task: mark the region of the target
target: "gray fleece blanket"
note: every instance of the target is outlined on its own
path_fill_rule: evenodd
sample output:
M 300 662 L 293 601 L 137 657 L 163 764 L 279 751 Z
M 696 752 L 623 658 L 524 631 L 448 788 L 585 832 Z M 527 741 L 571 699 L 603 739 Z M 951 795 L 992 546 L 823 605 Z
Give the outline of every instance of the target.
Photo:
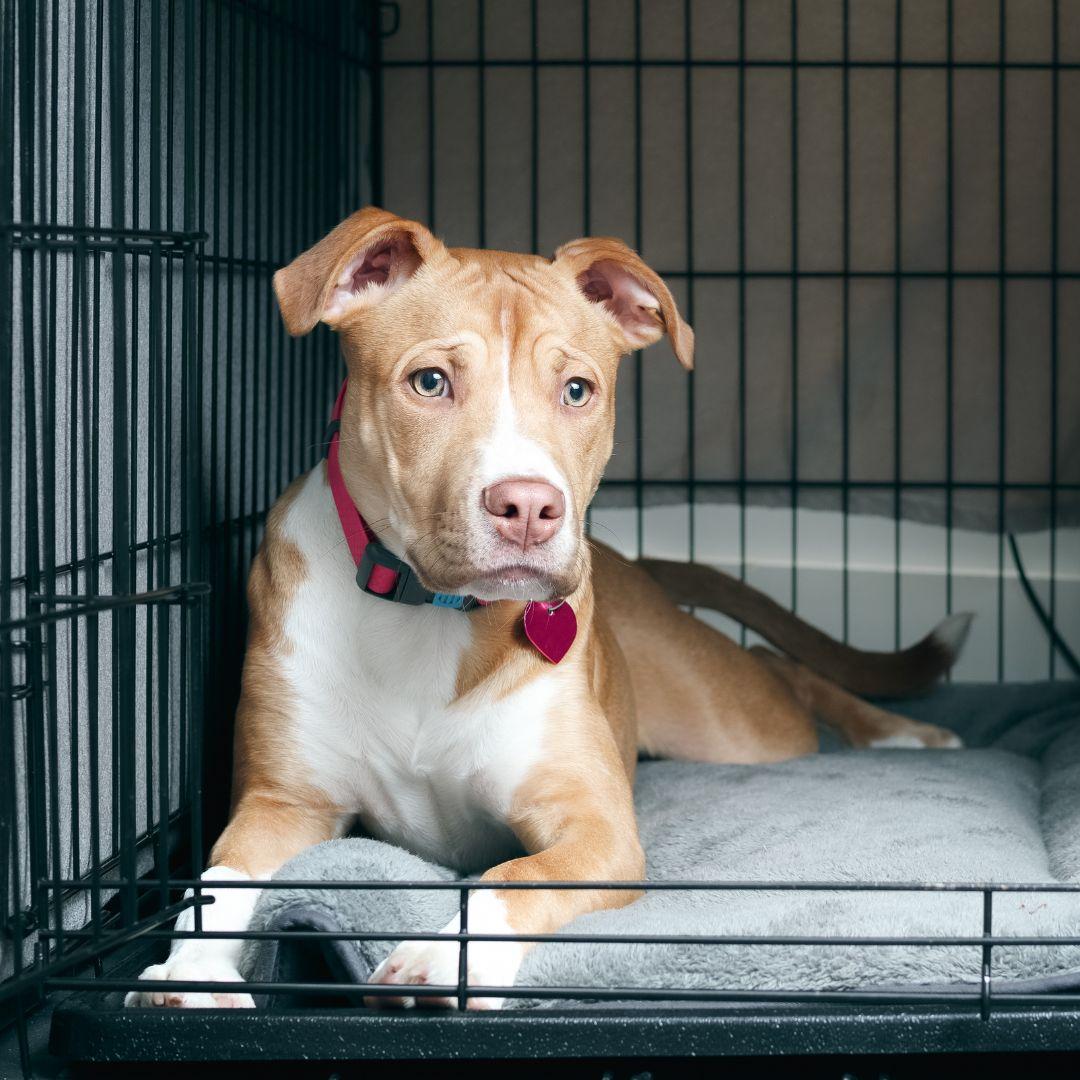
M 1080 881 L 1080 683 L 943 688 L 928 698 L 893 705 L 901 712 L 957 730 L 969 747 L 961 751 L 884 750 L 852 752 L 827 743 L 822 754 L 772 765 L 718 766 L 659 761 L 641 763 L 634 795 L 650 880 L 944 882 L 973 881 L 1043 883 Z M 519 985 L 564 986 L 827 990 L 891 986 L 942 986 L 977 982 L 981 959 L 978 947 L 686 945 L 543 943 L 529 953 L 519 974 Z M 624 909 L 584 915 L 565 929 L 573 933 L 864 936 L 979 935 L 983 904 L 979 893 L 726 891 L 652 892 Z M 262 893 L 253 928 L 429 932 L 444 926 L 456 909 L 456 891 L 273 891 Z M 241 966 L 247 978 L 364 981 L 392 946 L 391 942 L 249 942 Z M 451 880 L 454 873 L 385 843 L 355 837 L 313 847 L 280 869 L 282 879 Z M 1080 894 L 998 893 L 994 902 L 994 932 L 1014 936 L 1080 935 Z M 994 949 L 995 973 L 1013 989 L 1080 988 L 1080 946 L 1010 946 Z M 516 998 L 507 1007 L 533 1007 L 564 1003 Z

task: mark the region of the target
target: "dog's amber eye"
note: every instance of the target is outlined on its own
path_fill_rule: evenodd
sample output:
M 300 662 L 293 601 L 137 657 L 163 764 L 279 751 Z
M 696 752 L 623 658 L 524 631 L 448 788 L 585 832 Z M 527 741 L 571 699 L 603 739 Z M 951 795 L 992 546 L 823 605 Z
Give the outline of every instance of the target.
M 586 404 L 591 397 L 593 392 L 591 384 L 581 378 L 574 378 L 567 381 L 563 388 L 562 399 L 563 403 L 575 407 L 580 407 Z
M 430 368 L 417 371 L 410 378 L 410 382 L 413 388 L 420 396 L 428 398 L 438 398 L 446 396 L 449 391 L 449 380 L 444 372 L 436 368 Z

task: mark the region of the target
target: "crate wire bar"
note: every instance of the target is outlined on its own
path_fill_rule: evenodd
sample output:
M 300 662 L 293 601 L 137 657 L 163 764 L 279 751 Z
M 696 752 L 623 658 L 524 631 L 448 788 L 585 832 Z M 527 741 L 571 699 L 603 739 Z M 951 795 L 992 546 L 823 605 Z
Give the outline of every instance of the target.
M 249 940 L 267 939 L 381 941 L 422 940 L 456 940 L 462 943 L 457 982 L 452 986 L 430 985 L 410 987 L 409 993 L 417 997 L 442 997 L 453 994 L 461 1004 L 471 997 L 491 996 L 573 1000 L 734 1001 L 858 1003 L 957 1003 L 977 1006 L 982 1020 L 990 1019 L 992 1000 L 1006 1005 L 1043 1001 L 1046 995 L 1009 993 L 992 996 L 992 950 L 995 945 L 1080 945 L 1080 936 L 993 936 L 993 897 L 997 892 L 1080 893 L 1080 884 L 789 882 L 630 881 L 576 882 L 470 882 L 467 889 L 457 882 L 324 880 L 216 881 L 214 888 L 409 891 L 430 890 L 459 892 L 462 931 L 448 934 L 403 932 L 333 931 L 157 931 L 163 916 L 173 919 L 183 907 L 213 901 L 197 895 L 199 880 L 171 880 L 170 886 L 192 890 L 192 897 L 159 913 L 135 931 L 151 939 L 215 938 Z M 468 986 L 465 959 L 468 943 L 497 941 L 728 945 L 980 946 L 982 950 L 980 978 L 971 990 L 824 991 L 691 989 L 644 987 L 539 987 Z M 487 934 L 468 931 L 469 892 L 498 889 L 559 891 L 588 889 L 654 891 L 964 892 L 983 895 L 982 935 L 903 936 L 721 935 L 648 935 L 552 933 L 527 935 Z M 254 994 L 327 994 L 326 982 L 223 983 L 171 980 L 172 989 L 209 992 L 241 987 Z M 160 988 L 160 983 L 128 978 L 67 978 L 46 974 L 45 986 L 63 989 L 131 990 Z M 372 997 L 401 995 L 400 987 L 368 983 L 333 983 L 335 993 L 361 992 Z M 1054 1002 L 1080 1005 L 1080 994 L 1053 994 Z M 81 881 L 53 882 L 57 888 L 93 888 Z M 130 883 L 117 880 L 105 883 L 120 888 Z
M 1061 0 L 997 0 L 995 56 L 960 55 L 963 14 L 954 0 L 938 0 L 945 50 L 940 59 L 910 54 L 911 0 L 894 0 L 890 43 L 868 57 L 855 3 L 828 0 L 840 30 L 831 55 L 807 55 L 808 0 L 770 5 L 783 28 L 763 56 L 759 9 L 743 0 L 662 4 L 676 31 L 663 49 L 655 45 L 658 4 L 627 0 L 621 55 L 598 20 L 615 10 L 604 0 L 560 5 L 562 25 L 539 0 L 393 3 L 279 0 L 2 0 L 0 10 L 0 340 L 0 548 L 0 888 L 5 896 L 0 1005 L 15 1031 L 24 1075 L 33 1075 L 27 1016 L 65 991 L 133 989 L 132 948 L 202 933 L 198 871 L 227 811 L 231 722 L 244 643 L 243 584 L 270 506 L 289 481 L 318 460 L 323 423 L 342 373 L 335 340 L 324 331 L 294 342 L 282 331 L 268 283 L 273 271 L 369 201 L 423 220 L 455 242 L 549 251 L 576 234 L 620 232 L 672 281 L 689 322 L 716 328 L 715 309 L 728 310 L 733 333 L 718 347 L 700 332 L 701 363 L 680 392 L 659 390 L 664 358 L 638 356 L 623 368 L 616 456 L 589 523 L 602 539 L 626 509 L 634 552 L 655 546 L 658 512 L 685 513 L 675 541 L 684 556 L 709 558 L 713 509 L 734 507 L 733 569 L 755 581 L 756 511 L 786 507 L 788 563 L 770 588 L 794 609 L 809 611 L 803 553 L 812 509 L 838 513 L 839 584 L 834 632 L 845 639 L 861 635 L 858 515 L 866 505 L 889 518 L 888 646 L 901 643 L 914 600 L 904 571 L 909 499 L 934 498 L 940 505 L 943 612 L 960 608 L 961 509 L 978 499 L 990 506 L 993 586 L 989 674 L 1001 680 L 1011 673 L 1009 623 L 1021 617 L 1010 558 L 1035 557 L 1041 574 L 1024 587 L 1043 605 L 1039 675 L 1066 676 L 1054 639 L 1066 640 L 1080 478 L 1064 460 L 1066 401 L 1080 400 L 1068 312 L 1080 293 L 1062 211 L 1065 121 L 1080 82 L 1080 30 Z M 1012 1008 L 1080 1007 L 1080 995 L 1003 994 L 993 989 L 995 946 L 1080 944 L 1080 937 L 996 937 L 992 899 L 1004 891 L 1073 892 L 1077 885 L 976 883 L 742 882 L 514 883 L 500 888 L 973 892 L 983 897 L 982 932 L 963 937 L 595 936 L 596 943 L 972 946 L 982 965 L 969 991 L 738 991 L 632 987 L 467 987 L 467 944 L 504 938 L 469 932 L 469 892 L 488 883 L 315 881 L 312 889 L 457 889 L 462 947 L 455 986 L 416 988 L 416 995 L 474 997 L 938 1008 L 987 1021 Z M 1019 260 L 1009 246 L 1012 199 L 1004 163 L 994 171 L 992 263 L 974 266 L 961 250 L 957 101 L 973 77 L 993 82 L 998 162 L 1010 141 L 1009 88 L 1022 78 L 1046 83 L 1049 215 L 1045 259 Z M 906 226 L 905 107 L 918 78 L 940 79 L 944 106 L 942 260 L 915 263 Z M 919 288 L 938 289 L 943 308 L 941 470 L 920 474 L 904 466 L 910 405 L 904 367 Z M 839 114 L 838 259 L 826 266 L 802 232 L 814 211 L 804 187 L 809 86 L 834 76 Z M 962 461 L 963 323 L 971 289 L 987 289 L 993 313 L 993 470 L 976 476 Z M 860 235 L 857 98 L 874 76 L 889 83 L 889 257 L 867 264 Z M 1006 414 L 1017 366 L 1009 323 L 1026 288 L 1045 300 L 1045 474 L 1014 469 L 1009 447 L 1030 433 L 1030 415 Z M 838 454 L 824 473 L 813 458 L 803 383 L 817 361 L 807 343 L 815 288 L 829 290 L 838 316 Z M 762 258 L 754 168 L 763 78 L 786 86 L 788 187 L 778 198 L 790 228 Z M 885 472 L 867 467 L 857 372 L 865 288 L 889 291 Z M 779 464 L 757 460 L 753 414 L 762 289 L 791 328 L 777 382 L 787 397 Z M 661 79 L 678 89 L 672 199 L 682 198 L 677 238 L 658 254 L 651 99 Z M 727 256 L 702 232 L 712 190 L 699 173 L 716 88 L 730 112 L 732 174 Z M 1048 56 L 1015 56 L 1011 39 L 1026 3 L 1048 19 Z M 613 192 L 604 154 L 615 93 L 623 94 L 623 187 Z M 1016 543 L 1013 510 L 1033 504 L 1046 519 L 1045 541 Z M 735 30 L 724 55 L 702 55 L 701 36 L 722 7 Z M 433 934 L 291 932 L 302 940 L 425 940 Z M 708 410 L 722 393 L 732 406 L 731 448 L 719 455 L 709 438 L 726 416 Z M 551 184 L 552 125 L 565 121 L 572 136 L 556 155 L 568 197 Z M 326 995 L 327 983 L 248 984 L 254 993 Z M 552 109 L 572 78 L 579 118 Z M 388 987 L 336 983 L 334 994 L 380 996 Z M 215 882 L 214 888 L 296 888 L 279 882 Z M 171 928 L 183 909 L 194 908 L 195 931 Z M 517 39 L 507 48 L 507 11 L 518 12 Z M 447 150 L 464 139 L 474 165 Z M 173 983 L 177 989 L 214 990 L 223 984 Z M 582 941 L 568 932 L 529 940 Z
M 203 865 L 207 837 L 226 811 L 230 714 L 235 701 L 243 639 L 243 585 L 267 509 L 290 478 L 317 461 L 325 402 L 339 376 L 337 350 L 330 339 L 293 344 L 281 330 L 268 286 L 269 274 L 355 207 L 378 197 L 370 182 L 375 147 L 372 6 L 335 2 L 309 7 L 259 0 L 124 3 L 120 0 L 5 0 L 0 17 L 0 295 L 0 502 L 0 886 L 4 894 L 3 1009 L 16 1028 L 23 1071 L 31 1075 L 26 1012 L 46 999 L 50 971 L 103 973 L 120 948 L 190 905 L 173 894 L 170 876 Z
M 1059 283 L 1075 280 L 1076 262 L 1062 266 L 1059 254 L 1060 98 L 1062 79 L 1070 91 L 1077 60 L 1069 11 L 1057 4 L 988 3 L 977 11 L 948 1 L 919 7 L 902 1 L 873 8 L 884 31 L 867 45 L 868 7 L 839 1 L 817 5 L 796 1 L 766 5 L 685 3 L 668 5 L 628 2 L 620 6 L 586 2 L 562 10 L 559 19 L 562 36 L 557 39 L 534 4 L 486 5 L 480 0 L 474 5 L 426 6 L 426 21 L 418 5 L 402 4 L 405 43 L 400 48 L 392 38 L 384 51 L 382 67 L 398 132 L 413 126 L 427 138 L 401 136 L 384 148 L 386 185 L 409 212 L 453 231 L 464 242 L 485 242 L 547 251 L 572 229 L 620 234 L 639 241 L 646 255 L 659 248 L 652 264 L 682 287 L 680 297 L 689 312 L 700 295 L 709 295 L 704 314 L 724 297 L 720 284 L 730 281 L 737 291 L 737 343 L 726 347 L 732 360 L 737 352 L 738 378 L 730 388 L 739 406 L 730 420 L 738 453 L 704 461 L 701 444 L 708 431 L 702 420 L 698 380 L 710 373 L 703 367 L 689 379 L 684 424 L 676 396 L 658 388 L 660 364 L 634 360 L 619 392 L 632 400 L 620 417 L 625 438 L 617 440 L 616 454 L 601 493 L 636 509 L 634 546 L 676 543 L 682 556 L 697 553 L 700 504 L 737 500 L 739 544 L 733 553 L 724 548 L 724 559 L 776 592 L 794 608 L 815 608 L 802 600 L 817 590 L 800 586 L 813 575 L 811 550 L 820 538 L 802 533 L 806 512 L 827 505 L 839 508 L 842 587 L 835 619 L 827 606 L 821 607 L 839 635 L 850 638 L 852 592 L 850 573 L 868 543 L 850 514 L 872 512 L 893 519 L 888 539 L 875 532 L 872 543 L 891 547 L 888 590 L 890 634 L 882 634 L 881 647 L 894 647 L 913 632 L 920 604 L 917 574 L 906 571 L 920 538 L 906 529 L 913 497 L 928 505 L 941 526 L 933 559 L 940 562 L 943 589 L 932 589 L 935 601 L 943 595 L 945 610 L 954 611 L 956 568 L 966 578 L 972 540 L 954 530 L 957 500 L 968 510 L 976 506 L 995 542 L 992 557 L 979 548 L 980 574 L 993 578 L 993 588 L 977 600 L 984 629 L 976 632 L 982 678 L 1056 676 L 1061 659 L 1055 646 L 1038 637 L 1042 661 L 1019 675 L 1013 655 L 1023 651 L 1018 628 L 1009 636 L 1006 628 L 1027 625 L 1027 604 L 1015 587 L 1016 575 L 1004 541 L 1010 525 L 1025 505 L 1038 505 L 1051 526 L 1046 534 L 1025 544 L 1027 558 L 1047 563 L 1043 605 L 1060 613 L 1064 578 L 1059 575 L 1058 496 L 1074 491 L 1077 478 L 1059 467 Z M 984 95 L 979 107 L 996 119 L 998 160 L 1010 149 L 1006 113 L 1026 109 L 1023 93 L 1038 92 L 1045 151 L 1047 222 L 1031 226 L 1039 238 L 1039 255 L 1026 249 L 1016 254 L 1007 245 L 1009 212 L 1015 218 L 1023 211 L 1007 188 L 1006 168 L 988 157 L 983 163 L 995 194 L 980 207 L 979 230 L 994 238 L 996 254 L 971 253 L 971 213 L 956 205 L 957 175 L 962 197 L 971 194 L 972 163 L 954 160 L 966 150 L 964 112 L 977 88 L 997 93 L 996 103 Z M 835 304 L 842 307 L 842 364 L 836 373 L 844 401 L 836 413 L 842 446 L 831 465 L 822 466 L 820 454 L 807 454 L 798 432 L 810 430 L 801 420 L 804 378 L 813 377 L 820 359 L 813 351 L 804 366 L 805 335 L 800 338 L 801 313 L 826 293 L 813 290 L 825 285 L 836 288 Z M 737 236 L 737 257 L 720 257 L 695 235 L 694 215 L 707 200 L 727 198 L 727 187 L 711 188 L 701 179 L 703 149 L 694 147 L 708 121 L 722 127 L 727 100 L 720 100 L 715 121 L 702 88 L 720 86 L 703 80 L 728 72 L 737 83 L 737 116 L 727 148 L 737 160 L 737 213 L 732 213 L 731 232 Z M 800 102 L 814 104 L 815 79 L 834 76 L 841 98 L 842 153 L 837 171 L 842 237 L 833 266 L 801 238 L 808 215 L 804 159 L 821 168 L 814 125 L 820 120 L 820 100 L 807 111 Z M 777 321 L 789 312 L 790 334 L 775 346 L 787 350 L 786 365 L 775 371 L 774 387 L 787 389 L 781 407 L 782 449 L 763 464 L 746 427 L 753 418 L 748 406 L 762 390 L 753 386 L 753 367 L 761 367 L 760 349 L 755 351 L 751 367 L 747 367 L 748 336 L 755 331 L 754 297 L 768 283 L 791 285 L 782 301 L 778 290 L 771 294 Z M 940 371 L 933 374 L 939 402 L 943 402 L 940 456 L 931 471 L 907 461 L 912 449 L 912 425 L 920 420 L 919 400 L 904 372 L 910 353 L 923 343 L 906 327 L 925 305 L 927 295 L 944 304 L 944 331 L 940 336 Z M 990 348 L 998 359 L 993 369 L 978 373 L 1000 392 L 979 432 L 987 434 L 986 457 L 995 467 L 972 468 L 970 431 L 954 432 L 956 410 L 970 404 L 970 342 L 955 340 L 971 317 L 972 287 L 983 283 L 995 289 L 978 302 L 987 305 L 985 320 L 999 332 Z M 877 373 L 886 389 L 879 416 L 881 433 L 873 452 L 868 452 L 866 431 L 858 421 L 867 391 L 851 368 L 852 324 L 865 320 L 866 288 L 886 288 L 891 314 L 881 320 L 892 346 Z M 908 205 L 912 171 L 924 164 L 910 151 L 915 123 L 909 113 L 930 107 L 941 111 L 944 129 L 937 159 L 929 163 L 943 191 L 942 220 L 923 222 L 941 242 L 932 259 L 911 240 L 913 220 Z M 789 141 L 789 157 L 776 163 L 776 173 L 791 174 L 785 209 L 778 194 L 768 208 L 790 221 L 786 242 L 774 238 L 766 259 L 751 241 L 764 224 L 762 212 L 753 210 L 752 146 L 747 143 L 765 121 L 776 122 L 775 142 Z M 865 163 L 854 153 L 866 133 L 852 118 L 866 100 L 887 89 L 892 98 L 880 106 L 879 127 L 890 134 L 879 150 L 889 165 L 882 168 L 881 235 L 885 252 L 867 256 Z M 1026 304 L 1049 308 L 1049 341 L 1036 366 L 1041 412 L 1006 405 L 1006 389 L 1014 398 L 1019 371 L 1031 361 L 1005 338 L 1032 315 Z M 753 568 L 754 508 L 760 505 L 789 507 L 787 528 L 786 584 Z M 611 165 L 598 195 L 596 173 L 605 169 L 604 155 L 611 145 L 592 146 L 600 127 L 614 128 L 615 118 L 592 107 L 597 79 L 604 79 L 608 97 L 623 93 L 626 100 L 619 130 L 624 142 L 615 161 L 628 174 L 610 198 Z M 674 139 L 679 154 L 664 158 L 665 173 L 650 165 L 643 148 L 677 125 L 682 111 L 683 140 Z M 649 510 L 680 502 L 684 496 L 686 518 L 678 541 L 671 541 Z M 1015 458 L 1015 443 L 1049 438 L 1038 478 L 1032 478 Z M 787 101 L 772 104 L 772 113 L 755 112 L 754 96 L 769 78 L 776 85 L 787 75 Z M 822 31 L 808 44 L 802 28 L 816 20 L 837 27 L 832 55 L 822 55 Z M 515 136 L 511 152 L 499 145 L 510 137 L 490 120 L 494 113 L 505 118 L 509 110 L 527 134 Z M 476 151 L 476 166 L 467 170 L 447 147 L 460 139 Z M 643 102 L 643 79 L 648 97 L 666 89 L 664 117 L 658 121 Z M 1034 57 L 1031 39 L 1017 40 L 1024 25 L 1036 26 L 1044 56 Z M 437 102 L 452 97 L 459 103 L 457 124 L 437 110 Z M 515 29 L 530 28 L 530 44 L 511 36 L 509 11 L 519 13 Z M 553 169 L 572 192 L 559 202 L 552 186 Z M 674 467 L 664 452 L 681 441 L 685 430 L 685 451 Z M 573 153 L 575 116 L 580 111 L 581 154 Z M 864 613 L 856 612 L 861 639 L 874 625 Z M 1020 285 L 1039 285 L 1038 299 L 1022 299 Z M 938 34 L 938 56 L 921 29 L 925 24 Z M 973 47 L 973 19 L 989 27 Z M 958 601 L 965 607 L 974 605 L 967 580 Z M 553 138 L 550 132 L 556 123 L 568 127 L 565 137 Z M 677 203 L 681 179 L 682 203 L 665 216 L 664 203 Z M 580 52 L 571 48 L 578 23 L 582 31 Z M 932 78 L 937 96 L 929 105 L 925 87 Z M 490 197 L 492 175 L 501 178 L 497 198 Z M 762 26 L 771 20 L 775 27 L 766 44 Z M 519 151 L 529 163 L 528 181 L 520 164 Z M 678 232 L 685 234 L 681 248 L 669 239 Z M 414 168 L 418 156 L 427 160 L 427 171 Z M 607 32 L 598 39 L 595 28 L 600 18 Z M 469 103 L 475 102 L 476 121 L 469 121 Z M 479 209 L 471 198 L 474 187 L 479 193 Z M 681 97 L 673 88 L 681 74 Z M 966 677 L 972 678 L 972 667 L 965 659 Z M 714 27 L 724 21 L 726 38 Z M 1071 558 L 1075 540 L 1065 540 Z M 464 184 L 470 197 L 457 195 Z M 582 206 L 571 206 L 580 192 Z M 1019 353 L 1010 365 L 1008 352 Z M 962 118 L 958 133 L 953 117 Z

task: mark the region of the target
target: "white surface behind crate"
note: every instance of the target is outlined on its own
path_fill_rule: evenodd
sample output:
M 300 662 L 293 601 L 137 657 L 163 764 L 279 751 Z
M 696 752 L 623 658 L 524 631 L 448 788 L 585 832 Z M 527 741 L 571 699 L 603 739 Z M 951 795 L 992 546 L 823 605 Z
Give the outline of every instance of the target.
M 844 517 L 837 513 L 808 509 L 748 507 L 745 512 L 745 565 L 740 550 L 740 507 L 705 503 L 694 507 L 693 558 L 738 576 L 744 564 L 747 581 L 782 603 L 794 607 L 803 618 L 836 637 L 843 637 L 843 547 Z M 944 527 L 908 521 L 894 522 L 878 516 L 852 515 L 848 519 L 848 637 L 852 644 L 871 649 L 890 649 L 917 641 L 947 613 L 948 533 Z M 953 677 L 960 681 L 992 681 L 998 678 L 998 627 L 1002 624 L 1005 680 L 1043 680 L 1050 672 L 1050 641 L 1023 593 L 1007 544 L 1000 549 L 997 535 L 963 529 L 951 530 L 952 611 L 975 611 L 977 618 Z M 1075 649 L 1080 646 L 1080 529 L 1059 529 L 1055 571 L 1055 618 L 1060 633 Z M 689 505 L 650 506 L 641 513 L 644 554 L 684 560 L 692 553 Z M 637 556 L 638 512 L 631 508 L 593 509 L 592 535 L 631 557 Z M 1041 530 L 1017 538 L 1026 572 L 1045 609 L 1050 607 L 1050 533 Z M 738 640 L 740 629 L 732 620 L 701 610 L 698 615 Z M 899 642 L 896 637 L 897 554 L 899 558 Z M 1055 671 L 1058 678 L 1069 676 L 1059 657 Z M 999 590 L 1004 618 L 999 625 Z M 749 633 L 749 643 L 761 640 Z

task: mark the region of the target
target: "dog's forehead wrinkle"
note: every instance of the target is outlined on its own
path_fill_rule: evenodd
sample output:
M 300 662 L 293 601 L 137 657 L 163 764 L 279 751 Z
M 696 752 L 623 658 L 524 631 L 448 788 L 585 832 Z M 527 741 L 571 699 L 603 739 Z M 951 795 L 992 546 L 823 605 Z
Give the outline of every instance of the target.
M 383 343 L 391 349 L 395 340 L 412 339 L 415 348 L 420 342 L 473 334 L 485 342 L 491 364 L 501 355 L 501 339 L 508 337 L 515 368 L 520 358 L 529 359 L 543 334 L 554 334 L 571 340 L 587 336 L 596 316 L 548 261 L 536 256 L 454 248 L 455 260 L 410 283 L 410 287 L 375 310 Z

